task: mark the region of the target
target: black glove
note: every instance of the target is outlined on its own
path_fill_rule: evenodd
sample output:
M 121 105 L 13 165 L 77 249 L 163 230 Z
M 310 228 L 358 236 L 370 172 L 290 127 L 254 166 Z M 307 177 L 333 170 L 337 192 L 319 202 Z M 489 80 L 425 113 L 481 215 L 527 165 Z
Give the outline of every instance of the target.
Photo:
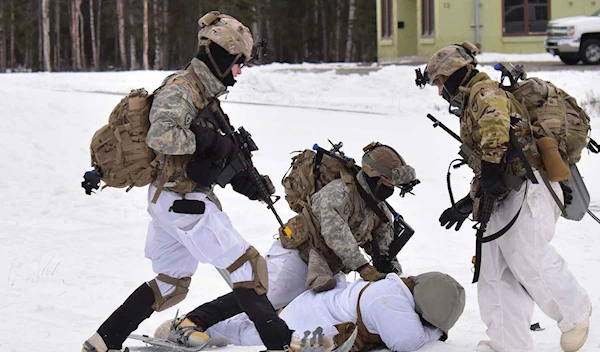
M 234 191 L 241 194 L 247 196 L 251 200 L 256 200 L 260 197 L 258 188 L 252 181 L 248 173 L 244 171 L 235 175 L 230 182 L 231 185 Z
M 497 164 L 483 161 L 481 163 L 481 183 L 483 192 L 487 195 L 496 198 L 506 193 L 508 189 L 504 184 L 502 180 L 503 168 L 504 164 L 502 163 Z
M 566 184 L 565 184 L 562 182 L 559 183 L 563 192 L 564 204 L 565 206 L 571 204 L 573 199 L 572 192 L 572 188 Z
M 229 137 L 221 135 L 220 133 L 208 127 L 204 127 L 197 124 L 192 124 L 190 128 L 196 137 L 196 153 L 204 152 L 209 159 L 216 162 L 226 158 L 229 162 L 238 151 L 238 148 Z
M 442 213 L 439 219 L 441 226 L 445 226 L 447 230 L 456 224 L 455 231 L 459 230 L 463 223 L 469 216 L 472 212 L 473 208 L 473 201 L 468 194 L 466 197 L 458 201 L 455 206 L 447 209 Z
M 221 173 L 223 169 L 219 165 L 209 159 L 205 158 L 201 156 L 198 156 L 188 163 L 186 170 L 187 177 L 193 181 L 200 186 L 205 187 L 209 187 L 214 184 Z

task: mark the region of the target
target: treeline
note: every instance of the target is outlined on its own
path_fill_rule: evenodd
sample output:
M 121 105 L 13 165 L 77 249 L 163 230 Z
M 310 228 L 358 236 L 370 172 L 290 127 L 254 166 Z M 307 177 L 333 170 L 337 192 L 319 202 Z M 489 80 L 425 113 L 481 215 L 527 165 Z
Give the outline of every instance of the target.
M 0 72 L 28 71 L 174 69 L 183 67 L 197 51 L 197 20 L 207 11 L 218 10 L 236 17 L 250 28 L 255 40 L 267 39 L 268 54 L 261 62 L 351 62 L 376 60 L 376 12 L 374 0 L 216 0 L 212 1 L 192 0 L 0 0 Z

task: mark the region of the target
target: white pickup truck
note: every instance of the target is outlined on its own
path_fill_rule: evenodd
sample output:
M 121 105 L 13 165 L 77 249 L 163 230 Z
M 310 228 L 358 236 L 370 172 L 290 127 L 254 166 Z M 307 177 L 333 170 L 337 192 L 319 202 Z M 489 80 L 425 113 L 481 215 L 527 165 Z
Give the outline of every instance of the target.
M 600 9 L 590 16 L 579 16 L 562 18 L 549 21 L 547 25 L 547 37 L 545 41 L 546 51 L 554 55 L 558 55 L 563 63 L 570 65 L 574 65 L 581 61 L 589 65 L 596 64 L 600 64 Z

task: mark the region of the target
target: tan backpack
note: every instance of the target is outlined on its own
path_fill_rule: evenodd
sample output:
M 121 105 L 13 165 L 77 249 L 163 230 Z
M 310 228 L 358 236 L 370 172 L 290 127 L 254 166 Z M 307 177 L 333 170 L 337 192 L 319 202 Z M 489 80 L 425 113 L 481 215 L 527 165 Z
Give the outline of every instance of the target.
M 552 137 L 557 141 L 559 150 L 562 157 L 567 164 L 575 164 L 580 160 L 582 151 L 587 147 L 590 130 L 590 118 L 570 95 L 550 82 L 544 81 L 536 77 L 532 77 L 519 82 L 518 87 L 511 92 L 517 101 L 526 109 L 533 134 L 536 139 L 543 137 Z
M 119 102 L 110 114 L 108 123 L 99 129 L 93 136 L 90 147 L 92 167 L 99 172 L 102 181 L 109 187 L 121 188 L 128 187 L 127 191 L 135 186 L 144 187 L 157 179 L 157 191 L 152 200 L 154 204 L 167 181 L 172 184 L 169 188 L 173 192 L 184 193 L 191 192 L 196 186 L 194 182 L 187 178 L 185 171 L 186 165 L 191 159 L 192 155 L 168 155 L 156 154 L 146 143 L 147 134 L 150 126 L 149 115 L 154 95 L 148 93 L 144 88 L 133 90 Z M 167 85 L 176 84 L 187 85 L 193 93 L 194 104 L 200 111 L 204 106 L 201 99 L 207 93 L 190 66 L 186 70 L 191 73 L 184 76 L 172 75 L 167 77 L 159 89 Z
M 286 199 L 291 209 L 299 214 L 290 219 L 286 224 L 287 228 L 291 229 L 291 234 L 287 234 L 279 228 L 279 238 L 284 248 L 298 248 L 301 252 L 303 259 L 308 260 L 306 249 L 309 241 L 317 245 L 320 232 L 320 226 L 312 214 L 308 206 L 311 196 L 327 184 L 336 179 L 342 178 L 345 183 L 354 189 L 355 172 L 352 168 L 354 162 L 351 158 L 348 162 L 330 156 L 324 153 L 318 153 L 308 149 L 292 157 L 292 162 L 290 168 L 282 180 Z M 354 201 L 358 203 L 358 196 L 353 193 Z M 354 214 L 350 221 L 355 222 L 357 214 Z M 314 175 L 318 171 L 318 178 Z
M 315 151 L 307 149 L 293 157 L 290 168 L 282 180 L 282 184 L 285 192 L 285 198 L 291 209 L 297 213 L 301 213 L 303 208 L 308 204 L 309 197 L 324 186 L 335 179 L 342 178 L 348 182 L 353 182 L 355 173 L 352 169 L 352 164 L 347 163 L 342 160 L 323 154 L 317 170 L 315 168 L 317 155 Z M 314 173 L 318 172 L 319 176 L 317 180 Z
M 146 145 L 146 137 L 150 125 L 149 118 L 149 113 L 153 98 L 144 88 L 133 90 L 116 105 L 109 117 L 109 122 L 98 130 L 93 137 L 90 145 L 92 166 L 100 171 L 106 186 L 119 188 L 136 186 L 140 187 L 145 186 L 152 182 L 156 176 L 156 168 L 160 158 Z

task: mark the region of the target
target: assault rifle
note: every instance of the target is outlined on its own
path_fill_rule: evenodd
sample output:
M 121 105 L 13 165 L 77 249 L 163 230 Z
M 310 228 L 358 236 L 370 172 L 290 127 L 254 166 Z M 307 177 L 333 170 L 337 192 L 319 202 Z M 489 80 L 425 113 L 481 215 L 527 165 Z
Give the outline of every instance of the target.
M 393 224 L 394 230 L 394 235 L 392 241 L 389 246 L 387 256 L 382 256 L 377 240 L 371 241 L 371 248 L 373 255 L 373 264 L 376 269 L 383 273 L 389 273 L 392 269 L 392 261 L 407 243 L 415 232 L 413 228 L 405 222 L 402 216 L 394 210 L 392 206 L 386 201 L 383 202 L 393 215 L 394 220 Z M 356 165 L 354 159 L 348 157 L 340 150 L 343 145 L 342 142 L 335 144 L 329 141 L 332 145 L 332 150 L 327 150 L 321 147 L 317 144 L 313 144 L 313 148 L 317 153 L 316 160 L 322 160 L 323 154 L 342 161 L 348 165 L 353 171 L 357 173 L 361 170 L 360 166 Z M 370 201 L 366 204 L 377 214 L 381 221 L 385 223 L 390 222 L 383 211 L 375 204 L 369 205 Z M 411 188 L 420 182 L 417 180 L 411 182 L 412 186 L 406 186 Z M 320 161 L 314 166 L 318 170 Z
M 492 240 L 487 238 L 484 241 L 483 237 L 485 232 L 492 213 L 495 201 L 495 198 L 484 194 L 480 199 L 478 210 L 478 216 L 479 228 L 476 224 L 473 228 L 477 230 L 476 235 L 476 251 L 474 261 L 474 274 L 472 283 L 477 283 L 480 271 L 480 265 L 481 257 L 482 243 Z
M 252 162 L 252 152 L 259 150 L 256 144 L 253 140 L 250 133 L 242 127 L 239 127 L 237 131 L 231 125 L 228 117 L 223 111 L 218 100 L 214 97 L 206 108 L 210 113 L 208 117 L 210 121 L 235 143 L 238 149 L 237 154 L 229 162 L 221 172 L 216 181 L 222 188 L 226 186 L 236 174 L 245 171 L 259 191 L 259 200 L 267 204 L 267 208 L 271 210 L 281 227 L 287 233 L 291 234 L 291 230 L 283 223 L 274 206 L 274 205 L 281 197 L 275 196 L 275 200 L 271 199 L 272 192 L 268 189 L 263 176 L 261 176 Z

